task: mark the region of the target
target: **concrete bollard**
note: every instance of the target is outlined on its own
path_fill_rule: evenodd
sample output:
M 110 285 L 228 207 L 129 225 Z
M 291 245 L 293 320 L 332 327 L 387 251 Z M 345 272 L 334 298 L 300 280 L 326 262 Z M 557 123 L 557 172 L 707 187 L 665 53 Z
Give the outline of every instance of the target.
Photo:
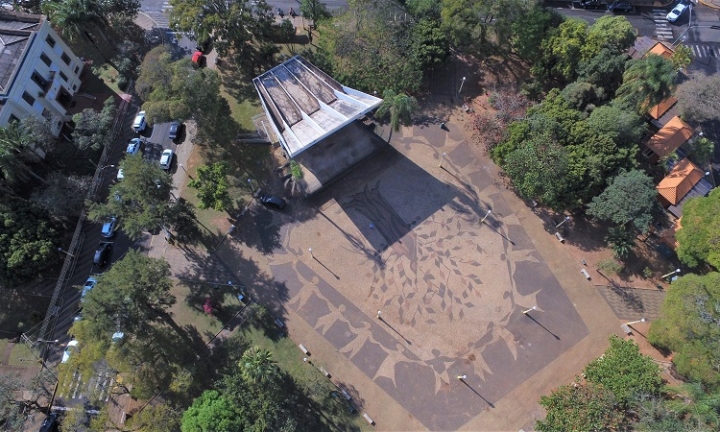
M 303 344 L 299 344 L 298 346 L 305 355 L 310 355 L 309 351 L 305 348 Z
M 365 419 L 369 424 L 374 426 L 375 424 L 374 420 L 366 413 L 363 413 L 363 416 Z
M 562 243 L 564 243 L 565 240 L 559 232 L 556 232 L 555 235 L 558 240 Z
M 591 278 L 589 274 L 585 269 L 581 269 L 581 273 L 585 276 L 587 280 L 590 280 Z

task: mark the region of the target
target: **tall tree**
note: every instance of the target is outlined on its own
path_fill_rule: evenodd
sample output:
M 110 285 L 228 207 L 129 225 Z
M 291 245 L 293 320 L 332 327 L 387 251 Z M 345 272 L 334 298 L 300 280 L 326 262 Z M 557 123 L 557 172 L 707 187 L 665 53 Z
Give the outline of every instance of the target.
M 416 99 L 403 93 L 397 94 L 392 90 L 387 90 L 383 93 L 384 98 L 382 103 L 375 113 L 380 118 L 390 116 L 390 125 L 394 131 L 399 131 L 401 125 L 410 125 L 412 112 L 417 108 L 417 103 Z
M 706 385 L 714 387 L 720 384 L 720 331 L 717 324 L 720 320 L 720 273 L 715 272 L 704 275 L 687 274 L 674 281 L 664 300 L 661 311 L 661 318 L 652 323 L 648 337 L 649 341 L 655 345 L 674 351 L 673 361 L 679 373 L 694 381 L 698 381 Z
M 81 37 L 86 29 L 91 28 L 97 30 L 109 24 L 105 17 L 105 9 L 101 1 L 97 0 L 65 0 L 61 1 L 47 1 L 42 3 L 42 9 L 52 23 L 61 29 L 63 35 L 70 40 L 74 41 Z
M 127 235 L 135 239 L 139 238 L 144 231 L 159 229 L 164 226 L 173 224 L 174 215 L 173 208 L 179 204 L 170 201 L 170 193 L 172 186 L 170 175 L 160 168 L 157 164 L 144 159 L 141 154 L 127 156 L 120 165 L 124 173 L 124 179 L 111 186 L 109 196 L 105 203 L 94 203 L 90 206 L 89 219 L 100 222 L 110 217 L 119 217 L 120 226 Z
M 577 78 L 578 68 L 583 57 L 582 53 L 587 39 L 588 25 L 585 21 L 573 18 L 563 22 L 556 28 L 550 31 L 548 36 L 542 42 L 540 48 L 540 55 L 531 68 L 532 73 L 542 80 L 564 85 L 573 81 Z
M 716 74 L 711 75 L 707 75 L 701 72 L 694 72 L 690 75 L 690 79 L 682 83 L 678 88 L 676 92 L 676 97 L 678 100 L 678 106 L 683 116 L 696 121 L 714 120 L 720 117 L 720 75 Z
M 227 180 L 228 170 L 228 166 L 220 161 L 211 165 L 201 166 L 197 168 L 197 177 L 188 182 L 188 186 L 197 190 L 198 197 L 200 201 L 199 207 L 203 209 L 211 208 L 220 211 L 230 207 L 232 204 L 228 192 L 228 184 Z
M 275 362 L 272 358 L 272 353 L 267 350 L 263 350 L 257 347 L 253 347 L 245 352 L 238 364 L 240 368 L 243 378 L 252 383 L 262 383 L 271 379 L 277 372 L 277 368 Z
M 547 411 L 545 419 L 537 421 L 535 427 L 542 432 L 581 431 L 621 430 L 626 422 L 625 414 L 620 410 L 616 399 L 611 391 L 600 385 L 592 384 L 585 385 L 566 385 L 553 390 L 550 396 L 542 396 L 540 403 Z
M 616 102 L 624 106 L 634 109 L 639 113 L 645 113 L 648 108 L 656 105 L 671 96 L 675 88 L 675 79 L 677 72 L 671 61 L 663 57 L 652 54 L 644 58 L 631 61 L 623 75 L 623 82 L 616 94 Z
M 684 69 L 691 64 L 694 58 L 694 54 L 691 48 L 682 44 L 678 44 L 674 49 L 671 59 L 673 65 L 676 69 L 680 70 Z
M 90 148 L 97 150 L 104 147 L 111 139 L 111 128 L 115 117 L 116 109 L 114 97 L 110 97 L 105 100 L 103 108 L 99 113 L 90 108 L 86 109 L 72 117 L 74 125 L 72 136 L 76 146 L 82 150 Z
M 530 63 L 535 63 L 539 58 L 541 54 L 541 44 L 554 28 L 558 27 L 564 20 L 563 16 L 551 9 L 547 9 L 539 4 L 537 4 L 525 14 L 521 15 L 512 25 L 513 43 L 513 48 L 521 58 Z
M 244 423 L 245 417 L 232 400 L 226 397 L 215 390 L 208 390 L 195 400 L 191 406 L 183 413 L 181 432 L 229 431 L 241 431 Z
M 316 23 L 324 19 L 331 17 L 331 15 L 326 6 L 326 5 L 319 0 L 301 0 L 300 5 L 300 11 L 302 16 L 312 20 L 313 24 L 316 25 Z
M 709 264 L 717 269 L 720 269 L 720 189 L 715 189 L 706 197 L 691 198 L 683 207 L 682 229 L 677 232 L 676 236 L 679 246 L 677 253 L 681 261 L 693 268 L 703 263 Z
M 582 50 L 584 60 L 595 57 L 602 49 L 608 49 L 617 54 L 623 53 L 634 44 L 636 37 L 635 30 L 630 22 L 624 16 L 612 15 L 605 15 L 601 17 L 589 28 L 586 42 Z
M 619 225 L 624 225 L 631 222 L 640 231 L 645 232 L 649 229 L 654 217 L 658 212 L 657 192 L 652 178 L 637 170 L 626 171 L 622 170 L 599 196 L 593 198 L 588 207 L 588 214 L 599 219 Z

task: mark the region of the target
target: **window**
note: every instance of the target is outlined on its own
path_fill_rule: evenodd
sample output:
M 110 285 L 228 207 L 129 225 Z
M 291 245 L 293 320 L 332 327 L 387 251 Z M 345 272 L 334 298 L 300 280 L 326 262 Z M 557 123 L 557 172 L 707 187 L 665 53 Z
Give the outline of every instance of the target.
M 44 90 L 47 86 L 48 85 L 48 81 L 40 75 L 37 71 L 33 71 L 32 75 L 31 76 L 31 80 L 37 84 L 40 88 Z
M 23 100 L 24 100 L 31 106 L 34 104 L 35 100 L 36 99 L 26 92 L 24 92 L 22 96 Z
M 17 122 L 21 121 L 20 120 L 16 115 L 12 114 L 9 117 L 9 123 Z
M 45 53 L 41 53 L 40 58 L 47 66 L 51 66 L 52 65 L 52 61 L 50 59 Z
M 77 85 L 76 84 L 72 86 L 72 90 L 75 91 L 77 89 Z
M 69 65 L 71 61 L 71 59 L 64 51 L 61 56 L 61 58 L 65 64 Z
M 54 39 L 50 36 L 47 36 L 46 41 L 48 45 L 53 49 L 56 43 Z
M 77 75 L 79 71 L 80 67 L 78 66 L 77 65 L 74 71 L 75 74 Z
M 68 77 L 61 71 L 60 70 L 59 74 L 62 79 L 67 82 L 68 81 Z

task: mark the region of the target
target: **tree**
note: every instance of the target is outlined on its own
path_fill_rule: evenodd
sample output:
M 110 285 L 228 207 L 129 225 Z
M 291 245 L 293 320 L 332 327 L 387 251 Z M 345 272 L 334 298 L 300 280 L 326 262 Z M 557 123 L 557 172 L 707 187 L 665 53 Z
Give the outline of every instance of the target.
M 390 119 L 390 125 L 394 131 L 399 131 L 401 124 L 407 126 L 411 124 L 411 114 L 417 107 L 417 103 L 416 99 L 403 93 L 397 94 L 392 90 L 387 90 L 383 94 L 384 98 L 382 103 L 376 112 L 376 115 L 381 118 L 389 115 Z
M 114 97 L 110 97 L 104 101 L 104 107 L 99 113 L 90 108 L 86 109 L 72 117 L 74 125 L 72 136 L 77 147 L 82 150 L 90 148 L 97 150 L 107 145 L 111 138 L 111 129 L 115 116 L 116 109 Z
M 118 217 L 120 226 L 127 235 L 134 239 L 139 238 L 144 231 L 159 229 L 167 224 L 172 224 L 174 220 L 173 208 L 179 204 L 169 201 L 172 185 L 170 175 L 160 168 L 156 163 L 152 163 L 144 159 L 141 154 L 127 156 L 120 165 L 124 173 L 124 179 L 111 186 L 109 197 L 106 203 L 93 203 L 90 208 L 88 217 L 92 220 L 100 222 L 110 217 Z
M 627 57 L 624 53 L 618 53 L 607 48 L 602 48 L 596 55 L 591 58 L 581 61 L 579 65 L 579 80 L 585 81 L 603 89 L 601 101 L 603 102 L 615 95 L 617 89 L 622 82 L 622 78 L 626 67 Z
M 63 1 L 48 1 L 42 3 L 43 13 L 47 15 L 49 19 L 53 24 L 61 29 L 63 36 L 67 38 L 71 41 L 75 41 L 81 36 L 86 29 L 90 28 L 97 30 L 109 24 L 105 17 L 105 11 L 100 0 L 65 0 Z
M 636 110 L 640 114 L 645 113 L 648 108 L 656 105 L 671 96 L 675 88 L 675 78 L 677 73 L 671 61 L 663 57 L 652 54 L 644 58 L 630 61 L 628 66 L 623 75 L 623 82 L 616 94 L 616 102 L 623 106 Z
M 326 5 L 319 0 L 301 0 L 300 5 L 300 11 L 303 17 L 310 19 L 314 24 L 324 19 L 331 17 L 331 15 L 326 6 Z
M 425 70 L 436 67 L 443 63 L 447 58 L 449 54 L 449 43 L 445 34 L 437 21 L 423 18 L 412 26 L 413 39 L 413 55 L 417 60 L 421 68 Z
M 556 29 L 564 20 L 563 16 L 551 9 L 547 9 L 537 4 L 526 13 L 522 15 L 512 24 L 513 44 L 513 48 L 520 57 L 532 64 L 536 62 L 541 56 L 541 44 L 555 27 Z
M 211 208 L 215 210 L 224 210 L 232 205 L 228 192 L 228 181 L 227 183 L 228 167 L 225 163 L 217 162 L 211 165 L 201 166 L 197 168 L 197 178 L 188 182 L 189 186 L 198 190 L 198 198 L 200 201 L 199 207 L 203 209 Z
M 25 422 L 28 416 L 41 411 L 45 407 L 40 404 L 40 399 L 48 399 L 53 393 L 53 388 L 56 382 L 52 373 L 46 370 L 42 370 L 31 382 L 28 386 L 19 375 L 12 375 L 8 372 L 0 375 L 0 427 L 5 431 L 20 432 L 24 430 Z M 28 393 L 32 395 L 29 399 L 26 395 Z
M 634 245 L 635 237 L 634 233 L 628 230 L 623 226 L 619 226 L 610 228 L 606 237 L 605 240 L 610 246 L 615 254 L 616 258 L 623 260 L 629 257 L 630 254 Z
M 54 218 L 65 220 L 78 217 L 85 204 L 85 198 L 91 182 L 91 177 L 87 176 L 82 177 L 80 176 L 68 175 L 57 172 L 52 172 L 48 176 L 46 185 L 40 190 L 32 194 L 30 200 L 39 207 L 44 209 Z
M 542 396 L 540 402 L 547 412 L 545 419 L 537 421 L 535 427 L 542 432 L 621 430 L 626 421 L 624 413 L 619 407 L 618 403 L 612 392 L 600 385 L 589 383 L 585 385 L 576 384 L 563 386 L 556 389 L 548 396 Z
M 720 320 L 720 273 L 715 272 L 704 275 L 687 274 L 674 281 L 664 300 L 661 311 L 661 318 L 652 323 L 648 337 L 649 341 L 655 345 L 675 352 L 673 361 L 679 373 L 694 381 L 713 387 L 720 383 L 720 330 L 717 324 Z
M 720 270 L 720 189 L 715 189 L 706 197 L 698 197 L 690 199 L 683 207 L 682 229 L 677 232 L 676 236 L 679 246 L 677 253 L 681 261 L 692 267 L 696 267 L 703 263 L 709 264 Z
M 556 28 L 551 30 L 548 36 L 541 42 L 539 59 L 532 65 L 531 72 L 540 79 L 544 81 L 551 81 L 563 85 L 574 81 L 577 77 L 578 70 L 587 37 L 588 26 L 585 21 L 572 18 L 563 22 Z
M 275 362 L 272 358 L 272 353 L 267 350 L 263 350 L 255 346 L 244 353 L 238 365 L 241 369 L 242 377 L 248 381 L 254 383 L 262 383 L 271 379 L 277 372 Z
M 690 155 L 694 161 L 698 163 L 702 166 L 706 166 L 712 159 L 714 155 L 715 151 L 715 144 L 706 137 L 700 137 L 695 140 L 690 146 Z
M 201 396 L 197 398 L 189 408 L 183 413 L 181 431 L 186 432 L 225 431 L 238 431 L 243 430 L 243 414 L 233 402 L 215 390 L 207 390 Z
M 31 161 L 34 144 L 30 130 L 18 122 L 12 122 L 4 127 L 0 127 L 0 177 L 7 188 L 19 181 L 26 180 L 31 177 L 44 183 L 44 180 L 33 171 L 29 165 Z
M 151 258 L 131 248 L 122 259 L 114 263 L 112 267 L 97 278 L 97 284 L 85 297 L 83 303 L 83 321 L 90 323 L 89 333 L 95 340 L 108 339 L 108 335 L 116 331 L 118 319 L 121 319 L 126 337 L 135 336 L 142 338 L 148 323 L 171 319 L 166 310 L 175 303 L 175 298 L 170 292 L 172 285 L 170 278 L 170 265 L 163 259 Z
M 10 198 L 0 201 L 0 281 L 6 287 L 10 285 L 28 281 L 38 276 L 40 272 L 57 261 L 59 257 L 57 249 L 60 238 L 59 232 L 46 212 L 31 203 Z
M 220 93 L 221 80 L 217 72 L 207 68 L 194 69 L 189 58 L 174 61 L 168 47 L 161 46 L 150 51 L 143 61 L 136 89 L 145 102 L 143 106 L 150 123 L 182 119 L 194 119 L 198 127 L 198 133 L 196 139 L 202 142 L 223 142 L 235 139 L 239 126 L 231 116 L 229 104 Z
M 140 432 L 179 432 L 182 418 L 181 413 L 177 410 L 166 404 L 161 404 L 157 405 L 151 405 L 138 412 L 130 419 L 129 424 L 133 431 Z
M 610 337 L 610 346 L 603 355 L 586 366 L 584 373 L 588 381 L 601 386 L 612 392 L 618 402 L 627 406 L 633 401 L 636 395 L 659 395 L 662 389 L 663 381 L 660 375 L 660 370 L 650 357 L 640 354 L 638 345 L 630 340 L 623 340 L 614 335 Z
M 701 72 L 694 72 L 690 75 L 690 79 L 681 84 L 678 88 L 675 95 L 678 100 L 678 107 L 683 116 L 689 119 L 697 121 L 713 120 L 720 117 L 720 75 L 716 74 L 711 75 L 707 75 Z
M 691 64 L 694 58 L 694 54 L 691 48 L 686 46 L 682 44 L 680 44 L 675 47 L 672 55 L 671 60 L 675 69 L 680 70 L 684 69 Z
M 512 23 L 532 7 L 534 2 L 519 0 L 503 0 L 499 1 L 483 0 L 476 1 L 470 0 L 446 0 L 441 2 L 441 15 L 443 27 L 448 34 L 454 45 L 480 51 L 484 48 L 491 34 L 495 36 L 497 41 L 504 42 L 509 33 Z
M 649 228 L 658 209 L 657 192 L 652 178 L 646 175 L 642 171 L 636 170 L 627 171 L 621 170 L 604 191 L 592 200 L 588 207 L 588 214 L 598 219 L 611 222 L 618 225 L 624 225 L 630 222 L 642 232 L 646 232 Z
M 594 57 L 603 49 L 607 49 L 616 54 L 623 53 L 634 44 L 636 37 L 635 30 L 630 22 L 624 16 L 610 15 L 605 15 L 601 17 L 589 28 L 586 42 L 582 50 L 584 59 L 590 59 Z

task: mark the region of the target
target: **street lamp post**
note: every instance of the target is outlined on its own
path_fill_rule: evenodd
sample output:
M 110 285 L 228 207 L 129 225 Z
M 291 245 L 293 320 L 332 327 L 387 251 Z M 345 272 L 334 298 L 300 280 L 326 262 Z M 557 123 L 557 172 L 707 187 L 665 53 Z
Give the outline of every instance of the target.
M 491 213 L 491 210 L 488 210 L 485 216 L 482 218 L 481 223 L 484 223 L 487 218 L 488 218 Z
M 379 309 L 377 312 L 377 318 L 380 320 L 382 320 L 382 313 Z
M 309 248 L 308 250 L 311 256 L 311 258 L 315 259 L 314 258 L 313 252 L 312 248 Z
M 538 307 L 534 306 L 529 309 L 523 311 L 522 313 L 526 315 L 530 312 L 533 311 L 537 310 L 537 308 Z
M 461 381 L 463 381 L 467 379 L 467 375 L 463 374 L 464 375 L 457 375 L 457 379 Z
M 677 269 L 675 270 L 670 272 L 662 276 L 661 278 L 664 279 L 668 278 L 675 274 L 679 274 L 681 271 L 681 269 Z
M 183 164 L 179 164 L 179 166 L 187 175 L 187 172 Z
M 60 247 L 57 248 L 58 251 L 66 254 L 74 258 L 75 256 L 71 253 L 67 251 Z
M 446 155 L 446 152 L 443 152 L 441 155 L 441 159 L 439 165 L 440 168 L 442 168 L 442 166 L 444 159 Z
M 555 226 L 557 230 L 557 228 L 558 228 L 565 223 L 571 219 L 570 216 L 566 216 L 563 221 L 562 221 Z
M 627 326 L 631 326 L 631 325 L 639 323 L 643 323 L 646 322 L 646 318 L 642 318 L 642 319 L 634 321 L 633 321 L 626 323 Z
M 462 89 L 464 84 L 466 80 L 466 77 L 462 77 L 461 83 L 460 87 L 458 91 L 458 96 L 462 91 Z

